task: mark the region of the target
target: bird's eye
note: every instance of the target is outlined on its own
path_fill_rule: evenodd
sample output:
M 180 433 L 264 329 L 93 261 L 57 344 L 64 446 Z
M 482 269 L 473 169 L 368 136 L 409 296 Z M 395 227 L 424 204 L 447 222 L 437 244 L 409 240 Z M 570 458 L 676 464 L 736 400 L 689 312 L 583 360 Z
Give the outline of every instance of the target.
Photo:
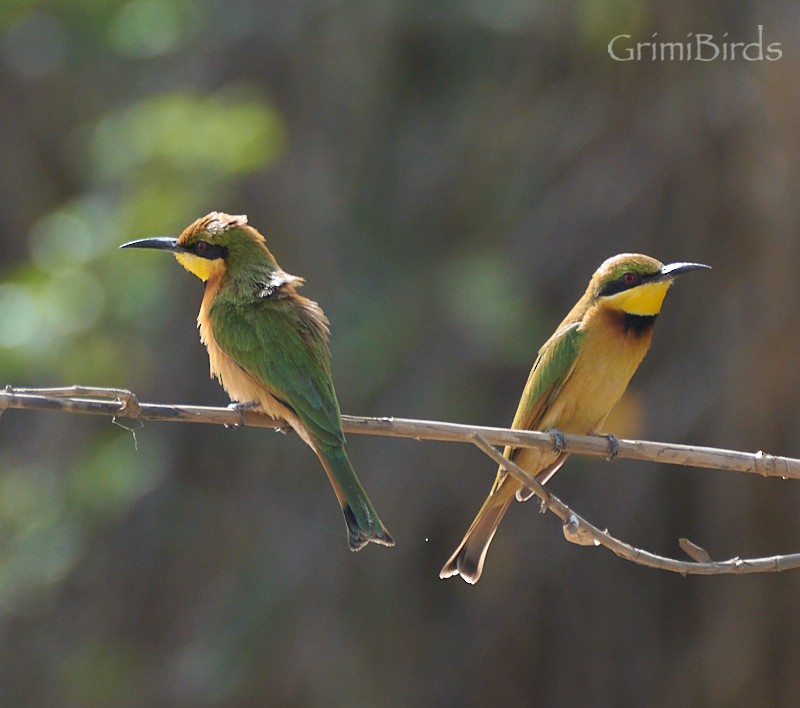
M 198 240 L 188 248 L 193 254 L 199 257 L 211 260 L 215 260 L 219 258 L 225 258 L 227 254 L 227 249 L 222 245 L 210 243 L 204 240 Z
M 625 273 L 622 277 L 623 282 L 627 285 L 631 285 L 635 284 L 638 280 L 638 275 L 635 273 L 630 271 Z

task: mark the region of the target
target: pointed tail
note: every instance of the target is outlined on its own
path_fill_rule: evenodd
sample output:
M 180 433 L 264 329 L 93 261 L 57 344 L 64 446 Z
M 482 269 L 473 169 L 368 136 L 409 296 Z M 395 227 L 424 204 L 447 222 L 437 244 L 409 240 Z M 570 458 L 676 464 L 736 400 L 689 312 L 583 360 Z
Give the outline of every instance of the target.
M 475 584 L 480 578 L 488 549 L 498 527 L 514 497 L 516 490 L 519 486 L 514 480 L 506 477 L 497 489 L 493 490 L 487 498 L 459 546 L 440 572 L 440 578 L 447 578 L 458 574 L 468 583 Z
M 351 551 L 358 551 L 370 542 L 390 547 L 394 545 L 394 540 L 379 518 L 360 482 L 349 460 L 343 447 L 321 446 L 315 450 L 323 465 L 342 509 L 348 531 L 348 543 Z

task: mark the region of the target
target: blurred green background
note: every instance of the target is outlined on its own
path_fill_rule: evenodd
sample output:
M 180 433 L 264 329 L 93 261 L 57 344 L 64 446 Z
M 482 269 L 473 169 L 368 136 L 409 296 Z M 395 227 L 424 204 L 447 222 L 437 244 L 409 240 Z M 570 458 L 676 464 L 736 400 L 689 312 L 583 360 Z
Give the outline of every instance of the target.
M 580 294 L 600 261 L 623 250 L 712 264 L 715 270 L 682 280 L 668 298 L 650 353 L 609 429 L 621 435 L 800 456 L 799 274 L 800 98 L 797 9 L 791 3 L 489 0 L 463 2 L 172 0 L 0 1 L 0 383 L 21 386 L 84 384 L 131 388 L 145 401 L 225 405 L 194 327 L 203 286 L 164 255 L 115 250 L 127 239 L 175 233 L 211 209 L 248 214 L 286 271 L 307 277 L 306 295 L 320 302 L 331 320 L 334 376 L 343 412 L 508 425 L 536 351 Z M 513 507 L 493 544 L 482 581 L 475 588 L 437 575 L 481 504 L 495 473 L 491 462 L 471 446 L 349 435 L 349 454 L 398 547 L 349 553 L 340 513 L 315 456 L 296 438 L 259 430 L 149 423 L 132 434 L 105 419 L 11 410 L 0 419 L 0 704 L 12 706 L 379 706 L 516 705 L 795 706 L 800 692 L 800 573 L 689 579 L 636 567 L 609 553 L 566 544 L 555 517 L 538 515 L 536 503 Z M 678 556 L 677 539 L 685 535 L 719 558 L 800 551 L 800 483 L 719 472 L 573 458 L 551 484 L 556 493 L 599 526 L 652 551 Z M 680 40 L 692 31 L 751 42 L 762 24 L 765 42 L 782 42 L 783 56 L 776 62 L 614 62 L 605 49 L 613 35 Z

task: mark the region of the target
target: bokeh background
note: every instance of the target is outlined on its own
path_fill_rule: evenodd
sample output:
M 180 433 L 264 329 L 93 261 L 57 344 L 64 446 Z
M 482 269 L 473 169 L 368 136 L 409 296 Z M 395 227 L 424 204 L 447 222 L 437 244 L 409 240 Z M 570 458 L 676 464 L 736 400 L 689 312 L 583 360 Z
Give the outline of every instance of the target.
M 0 383 L 21 386 L 84 384 L 131 388 L 145 401 L 226 405 L 194 328 L 203 286 L 163 254 L 117 251 L 118 244 L 136 237 L 172 234 L 211 209 L 248 214 L 287 271 L 307 277 L 305 294 L 321 302 L 332 322 L 333 370 L 343 412 L 508 425 L 536 352 L 605 257 L 625 250 L 712 264 L 714 271 L 688 276 L 670 294 L 650 353 L 608 429 L 621 435 L 800 456 L 799 370 L 800 228 L 800 14 L 792 3 L 490 0 L 460 2 L 175 0 L 1 0 L 0 13 Z M 19 706 L 389 706 L 506 705 L 795 706 L 800 694 L 800 573 L 688 579 L 631 565 L 605 551 L 568 545 L 554 516 L 540 516 L 534 503 L 512 507 L 493 545 L 484 576 L 475 588 L 437 575 L 490 488 L 492 463 L 471 446 L 349 435 L 349 455 L 398 545 L 349 553 L 338 507 L 314 456 L 298 439 L 264 430 L 149 423 L 131 433 L 105 419 L 10 410 L 0 419 L 0 704 Z M 800 483 L 722 472 L 573 457 L 551 484 L 557 494 L 601 527 L 652 551 L 678 556 L 677 538 L 687 536 L 718 558 L 800 552 Z M 780 61 L 614 62 L 606 51 L 613 35 L 680 41 L 690 33 L 711 32 L 718 41 L 755 41 L 760 24 L 766 43 L 781 42 Z

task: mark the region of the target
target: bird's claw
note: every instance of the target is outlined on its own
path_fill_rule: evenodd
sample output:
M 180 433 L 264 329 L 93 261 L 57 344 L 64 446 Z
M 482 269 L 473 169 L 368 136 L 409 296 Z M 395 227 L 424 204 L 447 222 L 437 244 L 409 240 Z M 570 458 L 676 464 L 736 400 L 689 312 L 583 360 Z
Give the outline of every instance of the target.
M 564 436 L 562 432 L 556 428 L 552 428 L 547 431 L 551 436 L 553 441 L 553 451 L 559 453 L 563 452 L 566 446 L 566 442 Z
M 615 435 L 611 434 L 602 435 L 608 440 L 608 448 L 609 446 L 608 455 L 606 458 L 609 462 L 610 461 L 614 460 L 617 456 L 619 452 L 619 439 Z
M 238 429 L 245 426 L 245 414 L 247 410 L 250 410 L 258 407 L 259 403 L 258 401 L 251 401 L 247 402 L 232 402 L 226 408 L 239 412 L 239 423 L 231 425 L 226 423 L 225 427 L 229 429 Z

